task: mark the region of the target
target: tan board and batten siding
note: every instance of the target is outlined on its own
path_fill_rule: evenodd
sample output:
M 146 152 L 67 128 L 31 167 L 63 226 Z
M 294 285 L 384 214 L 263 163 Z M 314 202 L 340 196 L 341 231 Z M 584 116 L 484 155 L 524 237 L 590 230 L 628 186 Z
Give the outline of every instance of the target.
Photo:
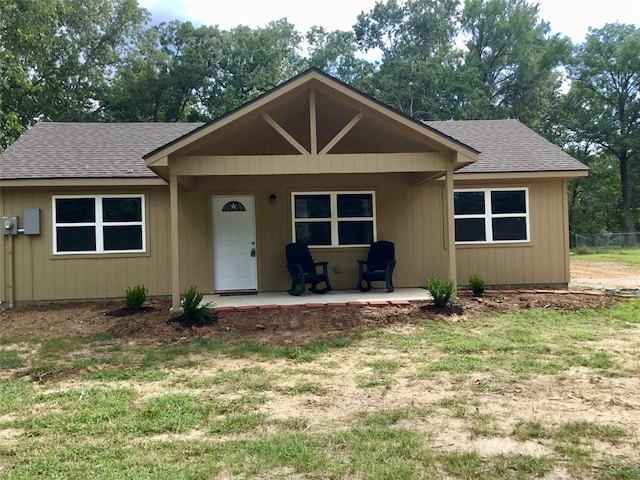
M 290 287 L 290 278 L 285 265 L 284 246 L 291 241 L 291 212 L 290 195 L 293 191 L 366 190 L 376 191 L 377 238 L 394 240 L 397 249 L 396 286 L 421 286 L 429 275 L 442 275 L 446 272 L 445 239 L 443 228 L 443 185 L 432 183 L 414 187 L 409 184 L 407 175 L 392 174 L 388 175 L 343 175 L 236 177 L 200 177 L 191 189 L 180 188 L 179 197 L 181 291 L 193 284 L 207 292 L 214 292 L 212 242 L 213 235 L 211 196 L 217 194 L 254 195 L 256 200 L 258 283 L 260 291 L 283 291 Z M 2 211 L 22 212 L 24 208 L 42 205 L 42 234 L 37 236 L 18 236 L 14 238 L 15 276 L 15 301 L 20 302 L 69 299 L 88 299 L 122 297 L 127 287 L 141 283 L 146 285 L 150 295 L 168 295 L 170 291 L 170 228 L 168 187 L 149 187 L 142 189 L 99 188 L 101 193 L 124 194 L 145 194 L 147 222 L 147 254 L 81 255 L 53 255 L 52 194 L 93 194 L 95 190 L 80 189 L 48 190 L 33 188 L 5 189 Z M 357 260 L 366 258 L 367 248 L 323 248 L 312 251 L 317 260 L 330 261 L 331 279 L 336 289 L 354 288 L 357 278 Z M 278 197 L 273 205 L 269 199 L 273 192 Z M 414 226 L 411 230 L 406 230 L 406 223 Z
M 481 188 L 517 188 L 528 187 L 529 197 L 530 242 L 522 243 L 475 245 L 457 245 L 457 277 L 460 284 L 465 285 L 470 275 L 479 274 L 489 285 L 508 286 L 525 286 L 530 285 L 552 287 L 566 287 L 570 280 L 569 263 L 569 239 L 567 191 L 567 179 L 550 178 L 537 180 L 502 182 L 456 182 L 456 188 L 476 187 Z
M 394 174 L 382 177 L 377 175 L 339 176 L 299 176 L 265 177 L 260 179 L 235 177 L 198 179 L 195 189 L 180 192 L 183 199 L 181 213 L 184 230 L 191 234 L 181 236 L 181 271 L 189 274 L 189 278 L 196 278 L 204 285 L 213 285 L 213 271 L 212 248 L 211 195 L 216 194 L 256 195 L 256 209 L 258 276 L 259 289 L 265 291 L 284 291 L 290 286 L 290 278 L 285 266 L 284 246 L 291 241 L 291 209 L 290 194 L 294 191 L 328 191 L 371 190 L 375 192 L 377 232 L 378 239 L 388 239 L 395 242 L 397 251 L 396 284 L 400 286 L 421 286 L 428 274 L 442 274 L 446 267 L 443 254 L 445 238 L 442 225 L 443 191 L 441 186 L 428 185 L 413 187 L 407 183 L 405 176 Z M 314 248 L 312 253 L 316 261 L 329 261 L 332 285 L 339 289 L 355 288 L 357 277 L 357 260 L 366 258 L 367 248 Z M 274 205 L 268 199 L 273 192 L 278 199 Z M 205 257 L 188 252 L 207 252 Z M 407 222 L 416 228 L 406 229 Z M 207 219 L 206 223 L 201 222 L 203 217 Z
M 444 227 L 444 182 L 436 181 L 413 187 L 405 174 L 371 175 L 335 175 L 240 177 L 200 177 L 191 189 L 180 189 L 181 290 L 193 284 L 208 292 L 214 291 L 213 276 L 211 196 L 215 194 L 248 194 L 256 197 L 258 279 L 259 291 L 283 291 L 289 287 L 290 280 L 285 266 L 284 247 L 291 239 L 291 211 L 290 192 L 295 191 L 349 190 L 374 190 L 376 197 L 377 238 L 395 241 L 397 261 L 395 281 L 398 287 L 423 286 L 427 277 L 446 275 L 446 241 Z M 101 193 L 144 193 L 146 199 L 147 253 L 121 255 L 53 255 L 51 196 L 58 194 L 90 194 L 96 191 L 84 189 L 45 190 L 34 188 L 4 189 L 2 210 L 20 212 L 25 208 L 43 205 L 42 235 L 14 237 L 15 275 L 15 300 L 19 302 L 50 300 L 122 297 L 127 287 L 140 283 L 147 285 L 150 295 L 168 295 L 170 291 L 170 244 L 169 192 L 167 187 L 130 188 L 100 188 Z M 531 242 L 525 244 L 457 246 L 457 276 L 461 285 L 472 273 L 479 273 L 489 284 L 514 285 L 564 285 L 569 281 L 568 252 L 558 246 L 568 245 L 566 209 L 557 207 L 566 203 L 566 179 L 547 179 L 528 182 L 482 183 L 482 187 L 529 187 Z M 357 259 L 366 257 L 366 248 L 314 249 L 316 260 L 330 261 L 331 281 L 337 289 L 354 288 L 357 275 Z M 273 205 L 268 199 L 273 192 L 278 200 Z M 463 186 L 481 186 L 466 182 Z
M 145 187 L 136 188 L 121 188 L 107 187 L 50 189 L 33 187 L 3 188 L 1 211 L 22 214 L 24 208 L 42 208 L 41 235 L 18 235 L 14 237 L 14 272 L 15 298 L 16 302 L 73 299 L 115 298 L 124 296 L 126 288 L 143 282 L 151 295 L 167 295 L 169 288 L 170 269 L 169 256 L 169 224 L 168 191 L 166 187 Z M 96 194 L 97 193 L 114 194 L 145 194 L 147 229 L 147 253 L 84 255 L 53 255 L 52 195 Z M 5 238 L 3 261 L 4 278 L 8 278 L 9 243 Z M 5 285 L 4 298 L 10 298 L 7 290 L 11 285 Z

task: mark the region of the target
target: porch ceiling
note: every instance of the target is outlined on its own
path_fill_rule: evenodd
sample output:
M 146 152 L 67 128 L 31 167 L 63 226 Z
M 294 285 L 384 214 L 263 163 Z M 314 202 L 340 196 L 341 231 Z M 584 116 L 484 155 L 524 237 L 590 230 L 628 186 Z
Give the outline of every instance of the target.
M 361 117 L 326 153 L 334 154 L 357 153 L 385 153 L 430 152 L 438 151 L 437 145 L 432 140 L 401 128 L 379 113 L 348 103 L 335 92 L 325 91 L 319 86 L 306 85 L 301 91 L 295 92 L 280 101 L 268 105 L 251 115 L 213 132 L 182 150 L 181 155 L 241 156 L 248 155 L 299 155 L 303 154 L 266 119 L 270 118 L 310 154 L 314 154 L 312 142 L 315 136 L 316 152 L 322 152 L 333 139 L 361 113 Z M 311 124 L 313 113 L 315 109 L 315 129 Z

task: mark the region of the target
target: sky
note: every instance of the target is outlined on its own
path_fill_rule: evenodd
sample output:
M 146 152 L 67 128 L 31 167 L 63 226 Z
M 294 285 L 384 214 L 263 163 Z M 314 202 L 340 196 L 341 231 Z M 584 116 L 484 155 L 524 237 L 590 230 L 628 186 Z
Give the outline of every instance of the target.
M 138 3 L 152 13 L 154 23 L 172 20 L 190 21 L 196 25 L 217 25 L 223 29 L 229 29 L 241 24 L 254 28 L 264 26 L 271 21 L 286 18 L 291 23 L 295 25 L 298 32 L 304 33 L 312 26 L 317 25 L 329 30 L 350 30 L 360 13 L 371 11 L 377 0 L 244 0 L 239 2 L 224 0 L 138 0 Z M 619 22 L 640 26 L 640 0 L 537 0 L 540 7 L 540 18 L 550 23 L 552 33 L 559 33 L 570 37 L 574 43 L 583 42 L 589 27 L 600 28 L 606 23 Z

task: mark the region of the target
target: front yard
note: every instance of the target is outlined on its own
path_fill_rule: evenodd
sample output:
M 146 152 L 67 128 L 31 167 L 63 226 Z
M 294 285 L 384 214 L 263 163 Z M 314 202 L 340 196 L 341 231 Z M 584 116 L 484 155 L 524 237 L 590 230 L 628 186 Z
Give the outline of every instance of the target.
M 92 479 L 313 478 L 384 479 L 569 478 L 640 479 L 640 300 L 570 295 L 493 295 L 481 300 L 466 298 L 444 313 L 425 306 L 374 308 L 345 308 L 326 323 L 329 310 L 222 315 L 216 326 L 187 330 L 152 319 L 154 312 L 128 317 L 103 316 L 106 305 L 57 306 L 58 324 L 48 321 L 48 309 L 35 307 L 0 313 L 0 472 L 2 479 L 65 478 Z

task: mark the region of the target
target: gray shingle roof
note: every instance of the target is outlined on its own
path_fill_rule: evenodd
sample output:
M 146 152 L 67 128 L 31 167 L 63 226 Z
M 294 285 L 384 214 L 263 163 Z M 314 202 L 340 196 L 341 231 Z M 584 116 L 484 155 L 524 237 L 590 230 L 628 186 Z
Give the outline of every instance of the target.
M 517 120 L 508 119 L 504 120 L 437 121 L 425 122 L 430 126 L 441 132 L 454 138 L 481 152 L 478 161 L 457 171 L 457 173 L 495 173 L 526 172 L 587 171 L 586 166 Z
M 101 178 L 153 178 L 157 175 L 147 168 L 142 158 L 144 154 L 185 134 L 201 125 L 184 123 L 53 123 L 44 122 L 34 125 L 0 155 L 0 179 Z
M 0 155 L 0 180 L 19 179 L 84 178 L 152 178 L 157 175 L 145 166 L 142 156 L 186 134 L 202 125 L 198 123 L 38 123 L 23 135 Z M 478 162 L 457 171 L 461 173 L 482 173 L 568 171 L 584 171 L 588 168 L 516 120 L 481 120 L 477 121 L 427 122 L 430 127 L 481 152 Z

